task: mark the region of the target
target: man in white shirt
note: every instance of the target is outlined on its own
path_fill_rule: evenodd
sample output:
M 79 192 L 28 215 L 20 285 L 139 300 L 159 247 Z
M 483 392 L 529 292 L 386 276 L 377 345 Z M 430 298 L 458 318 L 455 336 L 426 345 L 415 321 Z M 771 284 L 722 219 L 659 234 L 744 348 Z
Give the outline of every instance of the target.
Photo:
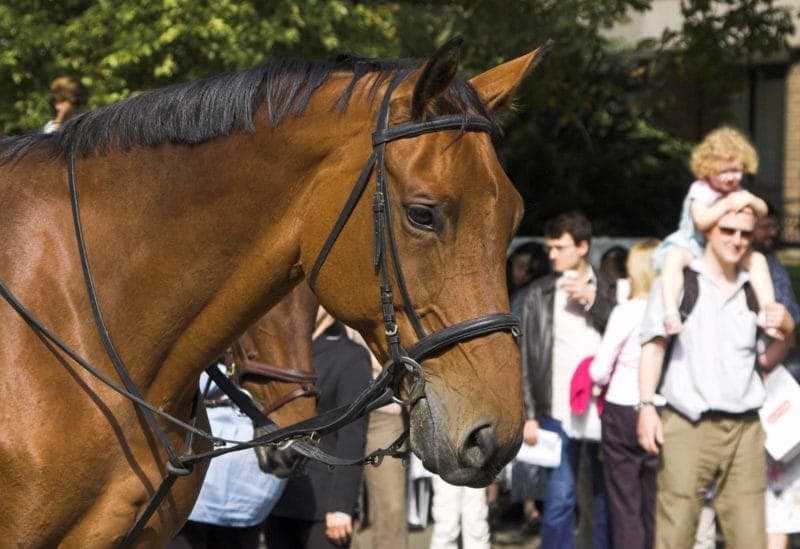
M 642 355 L 639 374 L 640 408 L 637 432 L 640 445 L 648 452 L 660 455 L 661 462 L 657 476 L 656 547 L 692 547 L 706 488 L 714 482 L 714 506 L 728 547 L 766 547 L 764 502 L 766 485 L 764 433 L 757 413 L 766 397 L 758 368 L 770 369 L 782 360 L 791 342 L 794 323 L 782 303 L 770 303 L 763 308 L 762 328 L 778 328 L 784 335 L 784 340 L 757 340 L 756 316 L 748 306 L 745 286 L 749 276 L 738 267 L 751 243 L 755 217 L 750 208 L 724 215 L 705 235 L 707 242 L 704 254 L 689 266 L 697 273 L 698 297 L 679 335 L 675 338 L 660 393 L 668 400 L 660 418 L 653 405 L 653 398 L 661 373 L 666 347 L 660 286 L 658 279 L 652 289 L 641 331 Z
M 569 404 L 571 379 L 579 363 L 597 350 L 610 312 L 616 302 L 614 282 L 604 274 L 593 270 L 587 260 L 591 238 L 591 225 L 581 213 L 569 212 L 548 221 L 544 227 L 549 258 L 555 272 L 532 283 L 524 298 L 522 316 L 522 341 L 521 350 L 524 404 L 527 417 L 523 435 L 525 443 L 536 444 L 539 427 L 558 433 L 562 438 L 562 456 L 560 466 L 552 471 L 544 495 L 545 506 L 541 524 L 541 548 L 546 549 L 569 549 L 575 546 L 576 486 L 579 458 L 584 445 L 591 465 L 595 513 L 593 547 L 601 549 L 610 545 L 602 467 L 598 455 L 598 442 L 584 440 L 581 421 L 574 421 Z

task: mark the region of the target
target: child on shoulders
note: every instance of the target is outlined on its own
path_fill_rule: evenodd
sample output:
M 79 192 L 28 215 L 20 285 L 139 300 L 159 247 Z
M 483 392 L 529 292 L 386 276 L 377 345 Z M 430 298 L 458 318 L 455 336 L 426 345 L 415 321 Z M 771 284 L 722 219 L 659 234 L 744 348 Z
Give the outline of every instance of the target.
M 655 268 L 662 270 L 662 296 L 665 307 L 664 327 L 667 334 L 672 335 L 681 332 L 682 324 L 678 308 L 684 282 L 683 271 L 693 259 L 701 256 L 705 246 L 704 231 L 715 225 L 719 219 L 729 212 L 750 206 L 758 217 L 766 214 L 767 206 L 764 201 L 741 187 L 743 173 L 755 173 L 758 166 L 758 155 L 746 137 L 733 128 L 723 127 L 709 133 L 692 152 L 690 166 L 697 180 L 692 183 L 683 203 L 678 230 L 670 235 L 659 245 L 653 257 Z M 741 261 L 740 267 L 749 273 L 751 284 L 761 309 L 767 304 L 775 301 L 774 292 L 766 259 L 762 254 L 751 250 Z M 752 235 L 741 233 L 741 239 L 750 239 Z M 766 333 L 773 337 L 780 336 L 773 330 Z

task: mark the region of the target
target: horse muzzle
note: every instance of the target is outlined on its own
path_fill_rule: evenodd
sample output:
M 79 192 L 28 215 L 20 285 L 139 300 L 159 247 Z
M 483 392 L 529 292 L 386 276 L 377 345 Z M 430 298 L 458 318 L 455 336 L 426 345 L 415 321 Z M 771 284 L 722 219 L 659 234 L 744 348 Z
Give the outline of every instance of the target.
M 306 467 L 308 462 L 308 458 L 302 455 L 290 446 L 285 448 L 280 448 L 270 445 L 263 445 L 254 447 L 258 460 L 259 468 L 265 473 L 271 474 L 281 479 L 305 476 L 307 472 Z M 265 435 L 269 432 L 263 427 L 256 427 L 254 433 L 254 438 Z
M 410 440 L 412 449 L 422 461 L 426 469 L 437 474 L 450 484 L 477 487 L 484 487 L 491 483 L 503 468 L 516 454 L 521 443 L 521 428 L 516 436 L 509 440 L 500 440 L 496 424 L 484 418 L 478 418 L 463 426 L 458 424 L 449 424 L 447 419 L 441 411 L 437 396 L 428 391 L 428 395 L 416 402 L 410 413 Z

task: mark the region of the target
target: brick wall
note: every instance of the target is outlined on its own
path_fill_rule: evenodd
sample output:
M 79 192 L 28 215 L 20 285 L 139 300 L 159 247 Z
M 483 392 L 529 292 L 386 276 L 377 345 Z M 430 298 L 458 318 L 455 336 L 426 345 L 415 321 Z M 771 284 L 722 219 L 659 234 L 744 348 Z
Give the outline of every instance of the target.
M 783 190 L 784 200 L 784 216 L 782 238 L 789 244 L 796 245 L 800 244 L 800 61 L 794 61 L 789 68 L 786 77 L 786 99 L 785 126 Z

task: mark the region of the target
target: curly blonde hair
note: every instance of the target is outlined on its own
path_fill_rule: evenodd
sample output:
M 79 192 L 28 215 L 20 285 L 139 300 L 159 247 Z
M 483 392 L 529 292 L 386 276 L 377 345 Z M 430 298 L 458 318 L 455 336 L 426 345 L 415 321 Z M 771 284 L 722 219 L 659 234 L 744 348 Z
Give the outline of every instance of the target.
M 709 133 L 697 147 L 692 151 L 690 167 L 696 178 L 703 179 L 717 175 L 724 164 L 736 161 L 741 161 L 744 173 L 756 173 L 758 166 L 758 154 L 748 139 L 737 130 L 730 127 L 721 127 Z

